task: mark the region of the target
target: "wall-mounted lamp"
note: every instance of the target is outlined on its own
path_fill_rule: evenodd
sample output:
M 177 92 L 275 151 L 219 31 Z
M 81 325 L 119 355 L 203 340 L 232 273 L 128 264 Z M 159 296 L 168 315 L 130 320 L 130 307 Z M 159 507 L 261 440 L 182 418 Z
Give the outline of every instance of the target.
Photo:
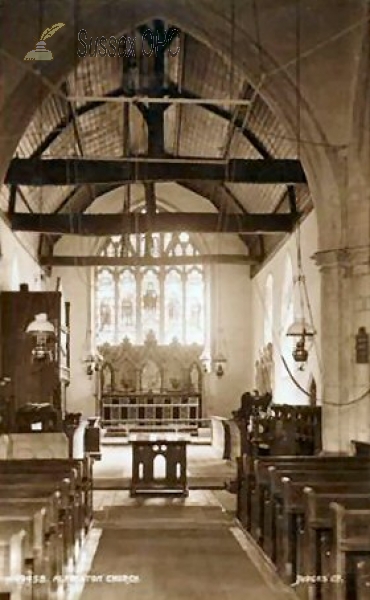
M 32 350 L 32 361 L 54 361 L 54 353 L 55 331 L 54 325 L 48 320 L 47 314 L 43 313 L 35 315 L 35 319 L 26 327 L 26 332 L 34 341 L 34 347 Z
M 102 356 L 97 353 L 95 355 L 93 354 L 88 354 L 84 360 L 85 361 L 83 361 L 86 366 L 86 373 L 90 380 L 95 372 L 99 371 L 100 365 L 102 364 L 103 360 Z
M 211 356 L 205 348 L 199 358 L 202 365 L 203 371 L 205 374 L 213 372 L 215 373 L 217 377 L 221 378 L 224 374 L 225 370 L 225 366 L 227 362 L 226 358 L 222 352 L 217 352 L 213 358 Z
M 203 373 L 207 374 L 208 373 L 210 372 L 211 368 L 211 358 L 209 353 L 208 353 L 205 348 L 199 358 L 200 361 L 202 365 Z

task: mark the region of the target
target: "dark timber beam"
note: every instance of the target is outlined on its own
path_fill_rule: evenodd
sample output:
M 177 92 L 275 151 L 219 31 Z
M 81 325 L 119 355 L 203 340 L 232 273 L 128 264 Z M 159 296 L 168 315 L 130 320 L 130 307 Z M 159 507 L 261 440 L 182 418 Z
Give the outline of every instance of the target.
M 16 231 L 29 231 L 41 233 L 95 236 L 116 235 L 124 233 L 140 233 L 181 231 L 211 233 L 271 233 L 292 232 L 296 220 L 289 214 L 250 214 L 246 215 L 230 214 L 221 215 L 216 213 L 162 213 L 154 214 L 150 220 L 144 213 L 116 214 L 78 214 L 74 213 L 60 214 L 50 214 L 40 213 L 31 215 L 24 213 L 8 214 L 11 228 Z M 223 225 L 220 231 L 220 221 Z
M 41 256 L 39 260 L 42 266 L 74 267 L 79 266 L 83 267 L 88 266 L 106 266 L 110 267 L 117 266 L 165 266 L 217 264 L 238 264 L 253 265 L 258 262 L 254 259 L 244 255 L 234 254 L 217 254 L 215 255 L 189 256 L 173 256 L 157 258 L 151 257 L 112 257 L 91 255 L 87 256 Z
M 147 181 L 164 181 L 187 180 L 222 181 L 257 184 L 273 184 L 306 183 L 306 178 L 300 162 L 294 159 L 278 159 L 272 160 L 254 159 L 231 159 L 224 161 L 213 159 L 196 159 L 192 158 L 176 159 L 155 159 L 149 158 L 110 160 L 96 160 L 76 158 L 68 159 L 21 159 L 17 158 L 12 160 L 11 164 L 5 179 L 6 184 L 35 186 L 56 185 L 73 185 L 85 183 L 103 183 Z
M 14 214 L 16 205 L 17 190 L 17 186 L 13 185 L 10 188 L 9 196 L 8 209 L 9 214 Z

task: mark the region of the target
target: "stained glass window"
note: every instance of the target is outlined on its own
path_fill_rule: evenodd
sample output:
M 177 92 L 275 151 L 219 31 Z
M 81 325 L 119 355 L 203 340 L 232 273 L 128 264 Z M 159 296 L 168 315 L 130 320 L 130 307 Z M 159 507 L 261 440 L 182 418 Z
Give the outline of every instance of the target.
M 136 336 L 136 286 L 135 275 L 132 269 L 127 269 L 119 273 L 118 286 L 118 300 L 119 304 L 118 309 L 118 322 L 119 338 L 129 337 L 130 341 L 134 341 Z
M 171 343 L 172 339 L 183 340 L 183 327 L 184 323 L 183 314 L 183 294 L 182 275 L 179 269 L 169 269 L 165 277 L 165 318 L 164 323 L 165 343 Z
M 142 325 L 142 334 L 144 339 L 146 338 L 149 332 L 153 332 L 157 340 L 159 339 L 160 315 L 160 310 L 159 299 L 160 295 L 159 276 L 159 269 L 152 269 L 144 270 L 142 274 L 142 296 L 141 303 Z
M 106 342 L 112 339 L 115 327 L 114 314 L 114 277 L 112 272 L 107 269 L 103 269 L 98 273 L 97 288 L 97 303 L 96 303 L 98 312 L 97 317 L 97 325 L 100 332 L 101 341 Z
M 102 267 L 95 268 L 95 330 L 96 344 L 100 345 L 104 343 L 117 344 L 127 337 L 133 344 L 140 344 L 144 342 L 148 334 L 153 334 L 159 343 L 170 344 L 175 338 L 178 342 L 189 344 L 194 343 L 203 344 L 205 340 L 205 281 L 204 266 L 191 258 L 199 256 L 199 252 L 187 232 L 178 233 L 114 236 L 108 239 L 102 251 L 102 256 L 111 257 L 127 257 L 130 264 L 126 266 Z M 156 259 L 158 263 L 152 267 L 150 263 Z
M 202 272 L 197 268 L 192 268 L 187 270 L 186 289 L 186 297 L 187 301 L 186 306 L 186 321 L 188 325 L 186 333 L 186 343 L 202 343 L 201 333 L 204 328 L 204 305 L 202 300 L 204 296 L 204 285 Z

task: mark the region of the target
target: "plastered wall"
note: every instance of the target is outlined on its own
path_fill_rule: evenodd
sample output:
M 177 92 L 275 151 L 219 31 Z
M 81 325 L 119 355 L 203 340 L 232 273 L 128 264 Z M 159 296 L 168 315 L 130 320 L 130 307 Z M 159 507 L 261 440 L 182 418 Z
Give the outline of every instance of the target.
M 321 398 L 322 385 L 320 341 L 320 273 L 312 257 L 317 250 L 317 224 L 314 210 L 300 227 L 300 233 L 293 234 L 262 270 L 252 281 L 253 345 L 253 368 L 255 373 L 254 364 L 265 342 L 264 336 L 266 313 L 266 280 L 271 275 L 273 289 L 272 324 L 274 355 L 274 384 L 273 389 L 275 402 L 297 404 L 308 403 L 308 398 L 291 379 L 280 357 L 281 352 L 288 364 L 294 378 L 304 390 L 308 390 L 312 377 L 314 377 L 317 385 L 317 398 Z M 291 261 L 293 277 L 297 277 L 297 241 L 300 236 L 302 264 L 314 327 L 317 332 L 312 344 L 308 344 L 309 352 L 309 359 L 303 370 L 299 370 L 299 365 L 293 361 L 289 355 L 291 351 L 287 345 L 285 333 L 288 325 L 287 318 L 287 303 L 293 295 L 294 310 L 297 317 L 300 312 L 300 296 L 297 284 L 289 286 L 290 294 L 284 294 L 286 277 L 287 263 Z M 304 302 L 305 320 L 309 320 L 308 303 Z

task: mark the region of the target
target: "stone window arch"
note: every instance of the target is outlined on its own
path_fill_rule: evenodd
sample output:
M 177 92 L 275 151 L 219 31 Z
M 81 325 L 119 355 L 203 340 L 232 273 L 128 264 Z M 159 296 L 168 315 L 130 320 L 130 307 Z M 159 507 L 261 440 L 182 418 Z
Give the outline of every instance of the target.
M 127 257 L 129 266 L 105 266 L 97 267 L 94 272 L 95 316 L 95 342 L 98 347 L 105 343 L 116 344 L 127 338 L 132 344 L 143 344 L 148 334 L 153 335 L 159 343 L 169 344 L 175 340 L 184 344 L 196 343 L 203 346 L 205 342 L 205 277 L 204 266 L 195 259 L 201 254 L 187 232 L 175 233 L 134 234 L 123 236 L 113 236 L 107 239 L 100 255 L 113 258 Z
M 281 316 L 280 341 L 281 353 L 290 370 L 294 369 L 295 364 L 292 354 L 294 342 L 294 338 L 286 336 L 286 334 L 289 327 L 295 320 L 294 288 L 294 283 L 292 259 L 288 253 L 285 260 L 281 299 Z M 289 376 L 284 364 L 282 370 L 282 376 L 287 379 Z
M 269 274 L 266 279 L 264 291 L 264 304 L 265 308 L 264 317 L 264 344 L 265 346 L 270 343 L 273 343 L 274 325 L 273 295 L 274 280 L 272 274 Z

